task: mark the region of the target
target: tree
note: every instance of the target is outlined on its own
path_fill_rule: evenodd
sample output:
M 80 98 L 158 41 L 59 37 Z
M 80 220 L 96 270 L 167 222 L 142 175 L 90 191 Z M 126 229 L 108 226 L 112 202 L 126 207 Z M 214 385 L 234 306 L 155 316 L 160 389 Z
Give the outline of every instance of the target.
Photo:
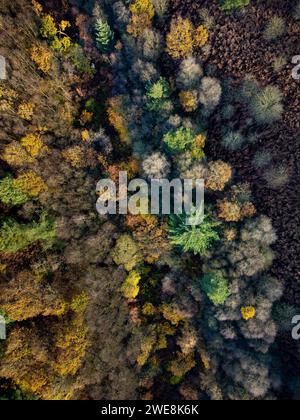
M 262 89 L 250 96 L 250 111 L 256 121 L 260 124 L 267 123 L 269 124 L 281 119 L 284 110 L 282 102 L 283 96 L 281 92 L 278 87 L 272 86 L 268 86 Z
M 107 53 L 111 51 L 113 43 L 114 38 L 114 34 L 109 25 L 107 22 L 102 20 L 103 19 L 98 19 L 95 24 L 95 28 L 96 40 L 97 46 L 102 53 Z
M 148 110 L 156 112 L 166 109 L 170 108 L 170 101 L 168 100 L 170 96 L 170 87 L 168 82 L 163 78 L 161 78 L 156 82 L 148 85 L 146 95 L 147 104 L 146 105 Z
M 170 171 L 170 166 L 171 166 L 165 155 L 159 152 L 155 152 L 157 153 L 153 153 L 146 158 L 144 160 L 142 164 L 143 171 L 146 176 L 151 180 L 152 179 L 160 179 L 167 178 L 168 175 Z
M 229 11 L 247 6 L 249 5 L 250 1 L 251 0 L 219 0 L 220 2 L 220 6 L 221 10 L 225 11 Z
M 191 148 L 195 138 L 195 136 L 191 129 L 183 127 L 171 130 L 163 137 L 163 142 L 168 152 L 172 154 L 177 154 Z
M 44 248 L 48 248 L 52 246 L 56 237 L 56 232 L 52 222 L 51 222 L 44 213 L 41 217 L 39 222 L 33 222 L 29 224 L 21 224 L 12 219 L 10 219 L 4 222 L 0 230 L 0 252 L 11 253 L 16 253 L 24 249 L 30 245 L 37 242 L 41 242 Z
M 19 206 L 27 202 L 29 199 L 28 195 L 24 193 L 21 189 L 17 188 L 15 184 L 15 180 L 10 176 L 6 177 L 0 181 L 0 199 L 2 203 L 3 203 L 9 207 Z
M 139 292 L 139 283 L 141 279 L 141 275 L 139 271 L 135 270 L 134 270 L 129 273 L 129 274 L 126 279 L 121 288 L 121 291 L 126 299 L 130 299 L 128 300 L 134 299 L 138 296 Z
M 219 305 L 223 305 L 227 299 L 230 295 L 228 284 L 228 282 L 219 271 L 214 273 L 211 273 L 204 275 L 200 282 L 200 285 L 202 289 L 207 295 L 213 304 L 217 306 Z
M 175 59 L 186 58 L 192 54 L 194 41 L 193 36 L 194 29 L 192 23 L 188 19 L 184 19 L 180 16 L 173 19 L 171 23 L 170 31 L 167 36 L 167 52 L 171 57 Z
M 132 36 L 136 38 L 142 35 L 145 30 L 150 27 L 153 18 L 155 14 L 155 10 L 153 4 L 151 0 L 135 0 L 130 7 L 131 14 L 132 14 L 130 22 L 127 28 L 128 33 L 132 34 Z
M 210 162 L 208 166 L 208 176 L 206 180 L 206 188 L 207 188 L 213 191 L 223 191 L 226 185 L 230 180 L 232 176 L 232 169 L 230 165 L 220 160 L 218 161 Z
M 206 215 L 204 218 L 203 222 L 196 225 L 192 225 L 188 224 L 188 216 L 185 214 L 181 215 L 170 215 L 169 231 L 169 235 L 171 243 L 180 247 L 185 252 L 192 251 L 196 255 L 203 255 L 212 247 L 213 243 L 220 239 L 217 229 L 220 223 L 212 220 L 210 216 Z M 199 211 L 195 211 L 194 217 L 197 217 Z
M 131 271 L 136 265 L 142 261 L 142 257 L 140 253 L 139 249 L 136 243 L 130 235 L 124 234 L 119 238 L 115 247 L 111 252 L 111 256 L 117 265 L 124 265 L 127 271 Z
M 207 42 L 209 38 L 209 35 L 207 29 L 202 25 L 201 25 L 195 30 L 194 37 L 194 45 L 196 48 L 200 48 L 204 46 Z
M 266 27 L 264 34 L 264 38 L 268 41 L 274 41 L 283 36 L 286 30 L 286 21 L 282 18 L 278 16 L 273 16 L 269 21 Z

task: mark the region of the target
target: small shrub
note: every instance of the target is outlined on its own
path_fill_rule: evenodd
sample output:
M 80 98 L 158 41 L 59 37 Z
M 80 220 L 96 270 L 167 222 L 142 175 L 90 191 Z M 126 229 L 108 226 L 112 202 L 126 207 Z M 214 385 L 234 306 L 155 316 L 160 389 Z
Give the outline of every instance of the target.
M 114 38 L 114 34 L 107 22 L 103 21 L 102 19 L 98 19 L 95 24 L 95 28 L 96 42 L 98 48 L 102 53 L 106 53 L 110 52 L 112 47 Z
M 29 200 L 29 198 L 23 191 L 19 189 L 15 186 L 15 182 L 13 178 L 9 176 L 8 176 L 1 180 L 0 181 L 0 199 L 2 203 L 9 207 L 19 206 L 25 203 Z
M 268 23 L 264 32 L 264 38 L 268 41 L 274 41 L 283 36 L 285 32 L 286 28 L 286 23 L 284 19 L 280 17 L 276 16 L 273 16 Z
M 196 255 L 203 255 L 212 247 L 213 243 L 220 239 L 217 230 L 219 223 L 214 221 L 208 216 L 206 216 L 203 222 L 197 225 L 189 225 L 187 222 L 187 215 L 183 214 L 183 215 L 170 215 L 169 234 L 170 240 L 172 244 L 180 247 L 185 252 L 192 252 Z
M 230 131 L 223 137 L 222 141 L 222 145 L 227 149 L 232 151 L 236 151 L 242 148 L 246 141 L 245 137 L 239 132 L 231 131 Z
M 282 102 L 283 96 L 279 89 L 274 86 L 267 86 L 252 96 L 250 100 L 250 110 L 253 116 L 258 123 L 271 123 L 276 121 L 280 119 L 284 110 Z
M 200 285 L 203 291 L 215 306 L 223 305 L 227 299 L 230 295 L 229 289 L 228 282 L 220 272 L 216 272 L 214 273 L 210 273 L 205 275 L 200 281 Z
M 167 52 L 171 57 L 175 59 L 186 58 L 192 53 L 193 49 L 193 44 L 194 42 L 193 37 L 194 29 L 192 23 L 188 19 L 184 19 L 179 16 L 179 17 L 172 19 L 170 31 L 167 36 Z
M 163 140 L 165 146 L 168 152 L 172 154 L 176 154 L 184 151 L 190 148 L 192 145 L 194 141 L 195 137 L 193 131 L 188 128 L 181 127 L 180 129 L 174 130 L 169 131 L 164 137 Z

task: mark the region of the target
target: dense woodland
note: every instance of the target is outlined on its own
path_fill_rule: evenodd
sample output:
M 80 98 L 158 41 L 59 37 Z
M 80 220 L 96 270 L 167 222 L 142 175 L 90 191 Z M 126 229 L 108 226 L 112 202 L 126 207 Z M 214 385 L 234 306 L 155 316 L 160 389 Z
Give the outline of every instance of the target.
M 7 322 L 7 339 L 0 342 L 0 399 L 85 400 L 120 399 L 229 400 L 300 400 L 300 344 L 291 337 L 291 320 L 300 308 L 300 242 L 299 183 L 300 163 L 299 80 L 292 78 L 292 57 L 300 54 L 300 0 L 190 0 L 0 0 L 0 53 L 6 60 L 7 79 L 0 81 L 0 312 Z M 199 226 L 186 225 L 186 215 L 159 216 L 147 215 L 100 216 L 96 210 L 96 183 L 102 178 L 118 179 L 119 171 L 127 171 L 130 178 L 205 179 L 205 219 Z

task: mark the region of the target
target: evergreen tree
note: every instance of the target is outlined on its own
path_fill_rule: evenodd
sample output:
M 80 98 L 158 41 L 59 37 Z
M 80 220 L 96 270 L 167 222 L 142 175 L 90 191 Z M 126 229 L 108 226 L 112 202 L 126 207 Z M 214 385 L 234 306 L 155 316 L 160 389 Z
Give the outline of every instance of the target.
M 109 25 L 109 24 L 101 19 L 97 19 L 95 26 L 96 40 L 97 46 L 99 50 L 103 53 L 107 53 L 111 50 L 114 37 L 114 34 Z

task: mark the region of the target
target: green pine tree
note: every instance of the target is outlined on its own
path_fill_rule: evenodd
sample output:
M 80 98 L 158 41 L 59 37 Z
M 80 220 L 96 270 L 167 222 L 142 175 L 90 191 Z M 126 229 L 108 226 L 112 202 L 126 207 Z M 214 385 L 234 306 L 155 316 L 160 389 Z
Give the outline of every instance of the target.
M 107 53 L 111 51 L 112 46 L 114 38 L 114 34 L 107 22 L 103 21 L 102 19 L 98 19 L 95 25 L 96 41 L 98 49 L 103 53 Z

